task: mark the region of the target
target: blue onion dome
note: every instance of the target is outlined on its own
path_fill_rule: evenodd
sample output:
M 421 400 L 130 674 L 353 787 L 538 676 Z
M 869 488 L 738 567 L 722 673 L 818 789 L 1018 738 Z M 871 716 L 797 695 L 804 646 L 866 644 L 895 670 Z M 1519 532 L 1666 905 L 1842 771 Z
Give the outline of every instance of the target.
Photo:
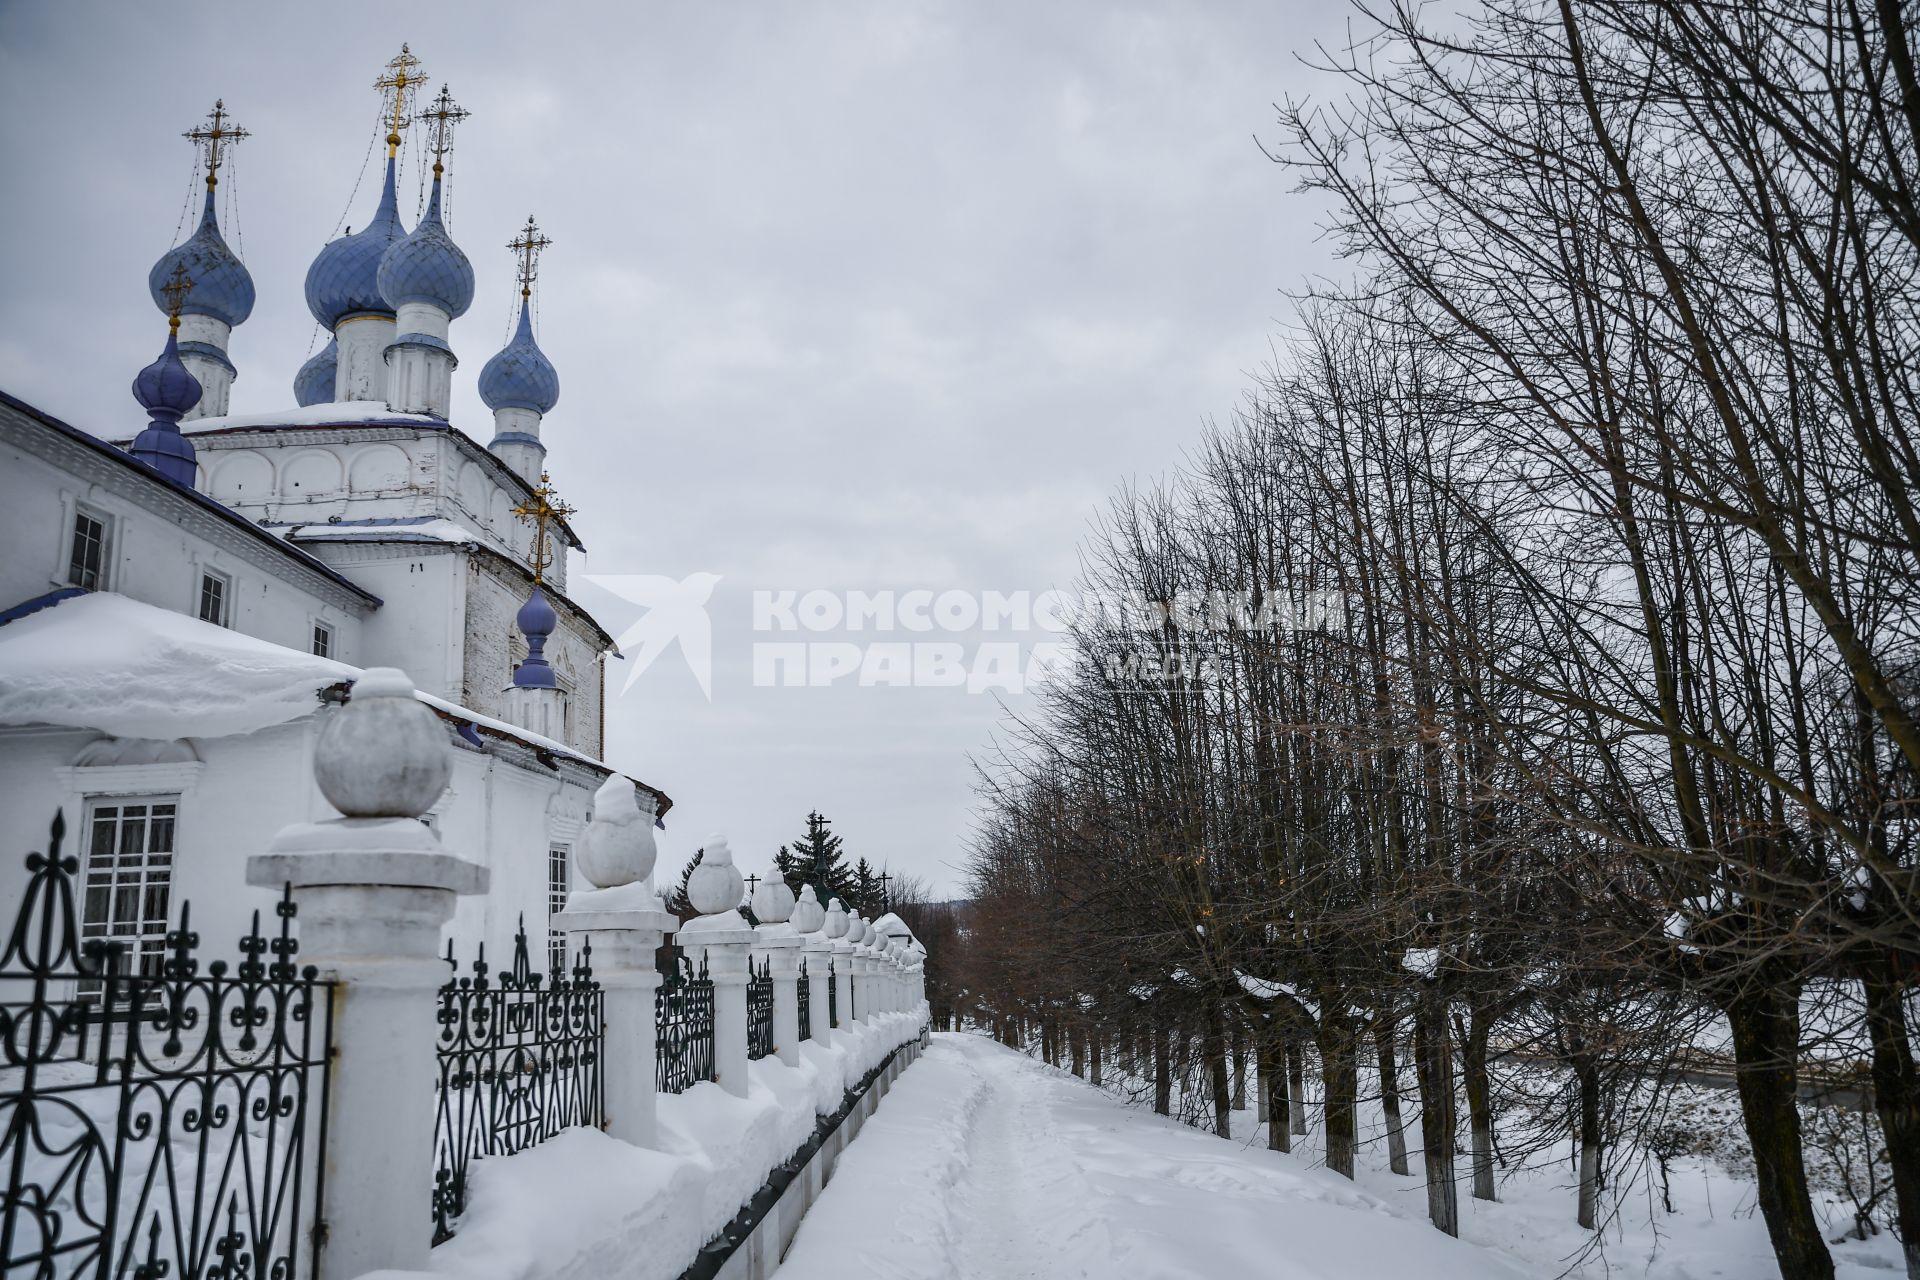
M 474 272 L 466 255 L 453 241 L 441 218 L 441 181 L 436 176 L 426 214 L 412 233 L 387 249 L 378 267 L 377 284 L 388 306 L 396 310 L 407 303 L 424 303 L 445 312 L 450 318 L 458 318 L 470 308 L 475 290 Z
M 516 333 L 508 345 L 490 359 L 479 374 L 478 390 L 488 409 L 523 408 L 542 414 L 549 413 L 557 403 L 559 392 L 557 372 L 535 342 L 531 329 L 529 310 L 523 301 Z
M 315 404 L 330 403 L 335 399 L 338 352 L 337 338 L 330 338 L 326 346 L 303 364 L 294 380 L 294 391 L 297 404 L 303 407 Z
M 377 286 L 381 260 L 392 245 L 407 236 L 397 210 L 394 158 L 388 157 L 381 200 L 372 223 L 359 232 L 337 238 L 324 247 L 308 269 L 304 291 L 310 311 L 321 324 L 331 331 L 342 318 L 356 313 L 393 314 Z
M 225 242 L 216 223 L 214 193 L 211 187 L 206 193 L 201 223 L 189 238 L 166 253 L 154 264 L 149 275 L 149 289 L 154 302 L 165 314 L 171 311 L 164 289 L 181 266 L 192 286 L 181 308 L 182 315 L 206 315 L 234 328 L 249 318 L 255 302 L 255 286 L 247 269 Z
M 177 335 L 171 333 L 159 358 L 141 370 L 132 384 L 132 392 L 137 402 L 154 418 L 164 422 L 176 422 L 197 404 L 202 395 L 203 387 L 179 358 Z
M 523 688 L 557 688 L 552 668 L 543 655 L 546 642 L 557 626 L 557 615 L 537 581 L 529 598 L 516 614 L 516 623 L 528 641 L 529 653 L 513 673 L 513 685 Z

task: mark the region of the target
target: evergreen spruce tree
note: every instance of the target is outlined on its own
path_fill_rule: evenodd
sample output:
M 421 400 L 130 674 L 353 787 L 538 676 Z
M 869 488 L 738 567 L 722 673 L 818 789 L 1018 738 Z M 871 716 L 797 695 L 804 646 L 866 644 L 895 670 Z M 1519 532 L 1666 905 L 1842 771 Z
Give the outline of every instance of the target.
M 862 857 L 858 861 L 851 876 L 852 907 L 869 920 L 875 919 L 880 914 L 881 900 L 881 883 L 866 859 Z
M 797 894 L 808 881 L 800 859 L 785 844 L 778 848 L 774 861 L 775 866 L 790 890 Z
M 692 906 L 688 898 L 688 886 L 691 875 L 703 858 L 705 848 L 698 849 L 683 871 L 678 885 L 666 904 L 668 910 L 672 912 L 683 922 L 699 914 Z
M 795 886 L 809 884 L 814 886 L 818 900 L 825 906 L 833 896 L 851 905 L 852 878 L 841 854 L 842 838 L 831 833 L 828 820 L 816 810 L 808 814 L 806 833 L 792 844 L 793 871 L 789 883 Z

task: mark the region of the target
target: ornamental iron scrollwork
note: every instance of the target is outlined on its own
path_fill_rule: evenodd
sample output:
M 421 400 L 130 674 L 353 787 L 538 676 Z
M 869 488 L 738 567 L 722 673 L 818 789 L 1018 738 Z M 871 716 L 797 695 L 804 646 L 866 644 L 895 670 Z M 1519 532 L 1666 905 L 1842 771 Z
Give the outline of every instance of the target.
M 770 970 L 771 962 L 769 958 L 756 967 L 749 961 L 749 981 L 747 987 L 748 1027 L 748 1056 L 751 1061 L 769 1056 L 775 1052 L 773 983 Z
M 805 1041 L 811 1039 L 811 996 L 805 959 L 802 959 L 799 969 L 797 989 L 798 1025 L 798 1040 Z
M 656 991 L 656 1087 L 659 1093 L 681 1093 L 698 1082 L 714 1080 L 714 990 L 704 957 L 697 972 L 681 948 L 669 943 L 660 950 L 661 985 Z
M 8 1175 L 0 1212 L 0 1271 L 9 1276 L 208 1280 L 289 1279 L 315 1272 L 320 1230 L 333 985 L 296 963 L 295 904 L 286 888 L 273 908 L 278 924 L 268 934 L 256 909 L 235 965 L 215 959 L 202 968 L 188 904 L 165 938 L 158 964 L 141 970 L 122 941 L 87 936 L 75 890 L 81 860 L 61 852 L 65 816 L 55 815 L 46 852 L 27 856 L 27 886 L 0 958 L 0 1164 Z
M 482 1157 L 507 1155 L 529 1148 L 571 1127 L 599 1127 L 604 1121 L 604 993 L 591 974 L 591 945 L 584 945 L 570 972 L 544 976 L 531 968 L 522 917 L 509 971 L 491 976 L 483 942 L 466 974 L 453 977 L 440 989 L 434 1185 L 432 1191 L 433 1243 L 449 1240 L 465 1207 L 472 1163 Z M 457 970 L 450 939 L 446 959 Z

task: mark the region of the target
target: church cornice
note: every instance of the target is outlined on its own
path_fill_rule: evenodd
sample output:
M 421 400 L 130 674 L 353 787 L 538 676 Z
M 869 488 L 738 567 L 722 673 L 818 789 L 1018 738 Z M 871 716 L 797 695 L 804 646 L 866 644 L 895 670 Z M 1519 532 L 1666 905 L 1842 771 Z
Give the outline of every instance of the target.
M 533 497 L 534 487 L 496 455 L 449 422 L 417 419 L 383 421 L 377 420 L 335 424 L 259 423 L 197 430 L 190 433 L 197 446 L 219 440 L 217 447 L 254 447 L 298 440 L 303 443 L 341 444 L 393 439 L 396 435 L 417 439 L 435 436 L 450 438 L 461 452 L 487 469 L 496 482 L 521 501 Z M 585 552 L 585 546 L 566 520 L 554 522 L 570 548 Z

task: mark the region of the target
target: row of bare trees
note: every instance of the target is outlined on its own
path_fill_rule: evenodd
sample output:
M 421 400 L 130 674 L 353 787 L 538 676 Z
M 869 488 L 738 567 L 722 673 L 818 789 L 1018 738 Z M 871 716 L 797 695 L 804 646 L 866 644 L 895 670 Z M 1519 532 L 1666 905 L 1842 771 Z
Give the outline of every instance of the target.
M 1271 1115 L 1299 1100 L 1301 1060 L 1317 1064 L 1326 1164 L 1351 1175 L 1363 1074 L 1401 1140 L 1399 1055 L 1410 1055 L 1432 1221 L 1457 1232 L 1456 1184 L 1496 1195 L 1490 1060 L 1552 1063 L 1560 1119 L 1580 1148 L 1580 1221 L 1596 1223 L 1609 1154 L 1652 1132 L 1663 1078 L 1718 1056 L 1738 1091 L 1761 1209 L 1785 1277 L 1833 1275 L 1811 1198 L 1799 1095 L 1811 1062 L 1858 1062 L 1882 1132 L 1909 1275 L 1920 1280 L 1920 1106 L 1911 988 L 1920 964 L 1915 808 L 1920 601 L 1920 97 L 1912 16 L 1894 0 L 1739 6 L 1659 0 L 1491 0 L 1472 22 L 1431 29 L 1414 9 L 1362 11 L 1353 47 L 1320 57 L 1352 86 L 1338 107 L 1284 106 L 1272 155 L 1327 201 L 1355 283 L 1302 297 L 1297 331 L 1235 419 L 1207 433 L 1173 480 L 1119 494 L 1086 546 L 1076 661 L 985 772 L 964 985 L 1001 1035 L 1044 1034 L 1127 1054 L 1166 1105 L 1188 1048 L 1226 1133 L 1234 1043 L 1250 1043 Z

